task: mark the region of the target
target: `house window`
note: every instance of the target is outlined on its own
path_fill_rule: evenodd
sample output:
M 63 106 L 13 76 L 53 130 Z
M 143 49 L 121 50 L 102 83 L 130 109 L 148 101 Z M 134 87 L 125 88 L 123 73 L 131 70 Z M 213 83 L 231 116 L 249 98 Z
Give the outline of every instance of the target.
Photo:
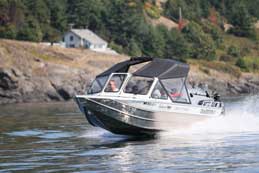
M 74 39 L 74 37 L 72 36 L 70 36 L 70 41 L 73 41 Z

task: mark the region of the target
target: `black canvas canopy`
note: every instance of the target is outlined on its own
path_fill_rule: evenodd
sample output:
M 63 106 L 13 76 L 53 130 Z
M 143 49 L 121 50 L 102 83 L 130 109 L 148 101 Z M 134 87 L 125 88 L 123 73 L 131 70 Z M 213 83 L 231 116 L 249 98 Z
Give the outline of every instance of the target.
M 186 77 L 188 75 L 189 69 L 189 65 L 175 60 L 169 59 L 153 59 L 153 61 L 148 64 L 144 66 L 140 69 L 133 73 L 133 74 L 137 76 L 148 77 L 157 77 L 161 79 L 176 78 L 182 77 Z
M 113 66 L 109 69 L 98 75 L 97 77 L 106 76 L 111 74 L 112 73 L 120 72 L 125 73 L 123 72 L 128 72 L 130 66 L 150 61 L 152 62 L 150 62 L 135 72 L 134 71 L 133 75 L 145 77 L 157 77 L 161 79 L 185 77 L 188 75 L 189 69 L 189 65 L 184 63 L 179 62 L 171 59 L 162 59 L 146 57 L 139 57 L 135 58 L 130 58 L 132 59 L 117 64 Z
M 130 67 L 131 66 L 139 64 L 146 62 L 151 61 L 154 59 L 150 57 L 134 57 L 129 60 L 124 61 L 117 64 L 113 66 L 107 70 L 97 76 L 98 77 L 110 75 L 112 73 L 124 73 L 128 72 L 128 71 Z

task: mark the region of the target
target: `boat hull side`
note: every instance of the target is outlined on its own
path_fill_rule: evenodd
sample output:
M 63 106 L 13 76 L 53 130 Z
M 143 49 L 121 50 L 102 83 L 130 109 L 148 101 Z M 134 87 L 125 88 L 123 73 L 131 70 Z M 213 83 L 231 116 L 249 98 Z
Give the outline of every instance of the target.
M 134 113 L 134 108 L 128 109 L 128 111 L 124 110 L 120 110 L 116 108 L 111 107 L 103 103 L 103 99 L 102 101 L 98 99 L 86 99 L 82 101 L 82 98 L 81 101 L 77 100 L 77 103 L 81 105 L 79 106 L 84 109 L 82 109 L 84 114 L 85 114 L 86 118 L 91 125 L 100 127 L 109 131 L 116 134 L 131 135 L 153 135 L 160 131 L 159 129 L 156 129 L 154 119 L 155 118 L 151 119 L 152 115 L 152 112 L 147 112 L 138 109 L 138 113 L 142 112 L 143 113 L 145 112 L 145 116 L 150 118 L 145 118 L 141 116 L 136 116 L 129 113 L 129 112 Z M 106 103 L 109 100 L 105 100 Z M 137 111 L 135 108 L 135 112 Z
M 85 115 L 90 124 L 100 127 L 117 134 L 132 135 L 154 134 L 160 131 L 173 129 L 178 128 L 184 128 L 193 124 L 193 123 L 209 118 L 206 116 L 188 115 L 184 114 L 168 112 L 153 112 L 140 109 L 130 106 L 121 102 L 110 99 L 84 98 L 77 98 L 77 102 L 82 111 Z

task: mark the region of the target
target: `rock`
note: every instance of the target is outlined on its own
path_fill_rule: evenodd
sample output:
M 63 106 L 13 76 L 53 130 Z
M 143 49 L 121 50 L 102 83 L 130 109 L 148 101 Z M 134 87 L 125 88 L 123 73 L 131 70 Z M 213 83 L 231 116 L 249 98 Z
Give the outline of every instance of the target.
M 18 88 L 18 81 L 16 75 L 17 75 L 14 70 L 10 69 L 8 69 L 0 68 L 0 88 L 1 88 L 5 90 L 13 90 L 17 88 Z
M 65 100 L 68 100 L 72 98 L 73 94 L 72 93 L 73 91 L 69 89 L 68 91 L 67 88 L 59 88 L 61 89 L 57 89 L 57 91 L 61 97 Z
M 38 62 L 42 62 L 42 60 L 36 57 L 35 56 L 34 61 Z
M 60 95 L 57 94 L 57 92 L 47 91 L 46 96 L 47 94 L 47 97 L 51 100 L 58 101 L 62 101 L 62 97 L 61 99 Z

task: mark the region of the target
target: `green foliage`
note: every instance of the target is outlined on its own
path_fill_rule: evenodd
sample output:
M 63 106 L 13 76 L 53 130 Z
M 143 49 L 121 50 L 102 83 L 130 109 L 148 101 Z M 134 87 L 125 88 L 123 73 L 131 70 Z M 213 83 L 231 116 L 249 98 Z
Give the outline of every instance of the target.
M 173 29 L 168 33 L 167 38 L 166 47 L 165 56 L 165 57 L 170 58 L 178 58 L 182 60 L 189 58 L 191 50 L 190 51 L 190 46 L 187 41 L 184 37 L 184 35 L 179 32 L 181 31 L 174 29 Z
M 52 27 L 48 27 L 44 30 L 46 30 L 45 33 L 44 38 L 43 36 L 43 40 L 48 41 L 52 43 L 57 42 L 61 40 L 60 32 L 57 30 L 52 28 Z
M 105 21 L 105 26 L 107 30 L 108 28 L 110 38 L 112 41 L 113 39 L 115 43 L 122 45 L 123 47 L 127 47 L 131 38 L 137 37 L 136 36 L 141 34 L 143 32 L 141 27 L 144 27 L 143 22 L 145 25 L 144 18 L 142 8 L 139 4 L 134 7 L 129 7 L 127 3 L 126 3 L 122 0 L 118 0 L 113 3 L 107 3 L 108 8 L 107 9 Z
M 241 76 L 241 72 L 239 68 L 233 65 L 228 64 L 228 63 L 217 61 L 207 61 L 202 60 L 198 61 L 199 65 L 207 68 L 215 70 L 221 72 L 228 74 L 232 76 L 234 76 L 238 78 Z
M 134 39 L 131 39 L 129 44 L 129 48 L 128 53 L 130 56 L 141 56 L 142 54 L 142 52 L 137 43 Z
M 115 44 L 117 43 L 112 42 L 109 44 L 109 48 L 110 47 L 114 50 L 119 53 L 123 53 L 124 51 L 123 52 L 123 47 L 119 45 Z
M 48 7 L 50 7 L 50 24 L 52 28 L 58 30 L 59 32 L 63 32 L 66 31 L 67 25 L 66 8 L 66 4 L 64 0 L 48 0 L 47 3 Z
M 250 15 L 247 9 L 244 4 L 243 5 L 242 3 L 235 6 L 236 8 L 231 15 L 231 22 L 234 26 L 235 27 L 231 28 L 229 32 L 234 34 L 237 36 L 245 37 L 249 37 L 255 39 L 255 32 L 254 23 L 251 16 Z
M 159 30 L 157 28 L 150 26 L 150 28 L 148 34 L 144 40 L 143 45 L 143 53 L 148 56 L 156 57 L 160 57 L 160 58 L 164 57 L 165 40 L 163 36 Z
M 46 24 L 50 24 L 50 11 L 48 6 L 47 5 L 45 0 L 25 0 L 24 3 L 28 9 L 29 9 L 31 13 L 30 14 L 36 19 L 38 23 L 43 25 Z
M 230 61 L 230 57 L 241 57 L 249 55 L 255 55 L 255 43 L 246 39 L 232 36 L 234 41 L 224 39 L 228 36 L 217 26 L 211 24 L 208 19 L 212 8 L 216 10 L 218 25 L 220 25 L 223 18 L 229 23 L 233 24 L 234 28 L 231 32 L 239 36 L 254 38 L 253 21 L 255 17 L 259 18 L 258 8 L 259 0 L 250 1 L 238 0 L 214 1 L 216 0 L 168 0 L 164 5 L 163 14 L 155 4 L 156 0 L 55 0 L 0 0 L 0 38 L 5 38 L 25 40 L 38 42 L 43 41 L 55 42 L 61 40 L 62 35 L 69 29 L 67 25 L 73 23 L 75 28 L 88 28 L 96 33 L 109 42 L 111 47 L 120 53 L 125 53 L 134 56 L 142 55 L 159 57 L 176 58 L 185 62 L 189 58 L 213 60 L 218 56 L 221 61 L 228 61 L 232 62 L 236 59 Z M 178 20 L 180 6 L 182 10 L 183 18 L 188 20 L 188 24 L 181 32 L 176 29 L 170 30 L 164 26 L 155 26 L 151 25 L 147 18 L 146 14 L 153 18 L 157 19 L 160 15 L 164 15 L 176 21 Z M 234 44 L 234 48 L 230 46 Z M 235 47 L 239 48 L 237 51 Z M 227 51 L 224 47 L 228 48 Z
M 218 47 L 223 43 L 223 39 L 222 32 L 219 27 L 214 25 L 211 23 L 207 21 L 203 22 L 202 23 L 202 29 L 205 33 L 210 35 L 214 41 L 215 42 L 215 46 Z
M 232 62 L 233 61 L 233 57 L 229 55 L 224 54 L 222 55 L 221 55 L 219 60 L 221 61 L 228 62 Z
M 17 35 L 17 38 L 20 40 L 32 41 L 39 42 L 42 40 L 43 34 L 40 28 L 40 26 L 38 22 L 35 18 L 31 16 L 32 17 L 27 18 L 27 20 L 26 22 L 20 30 Z
M 102 22 L 99 20 L 103 18 L 102 14 L 109 10 L 104 8 L 106 8 L 106 5 L 101 1 L 103 0 L 68 0 L 67 3 L 68 23 L 72 23 L 75 24 L 75 27 L 86 27 L 93 30 L 99 30 L 102 26 Z
M 242 70 L 247 71 L 248 71 L 248 68 L 243 58 L 238 58 L 235 65 L 242 69 Z
M 182 10 L 183 17 L 190 20 L 196 20 L 201 17 L 206 13 L 206 14 L 209 12 L 204 12 L 203 13 L 201 4 L 208 9 L 209 8 L 207 8 L 209 4 L 208 4 L 203 0 L 201 2 L 198 0 L 193 1 L 185 0 L 168 0 L 165 5 L 165 7 L 164 14 L 175 21 L 179 19 L 179 8 L 183 9 Z
M 228 55 L 235 57 L 240 57 L 240 49 L 237 47 L 232 45 L 232 46 L 229 47 L 227 51 Z
M 1 26 L 0 27 L 0 38 L 4 38 L 15 39 L 16 37 L 16 29 L 14 25 L 10 24 L 11 25 Z
M 246 56 L 247 57 L 240 58 L 237 60 L 236 65 L 242 69 L 243 71 L 258 72 L 259 70 L 259 59 L 258 57 L 254 57 Z
M 192 50 L 191 55 L 192 58 L 201 59 L 214 60 L 216 55 L 215 56 L 215 52 L 216 48 L 214 43 L 213 40 L 209 34 L 204 33 L 201 27 L 201 26 L 194 22 L 190 22 L 187 27 L 185 27 L 183 31 L 188 42 L 192 44 L 191 46 Z
M 251 71 L 255 71 L 258 72 L 259 70 L 259 58 L 257 57 L 244 57 L 246 63 L 249 69 L 251 69 Z
M 184 18 L 190 20 L 199 21 L 203 17 L 207 18 L 210 14 L 210 9 L 215 8 L 217 15 L 218 24 L 221 25 L 223 24 L 221 17 L 222 16 L 226 19 L 228 23 L 230 23 L 235 27 L 230 30 L 231 34 L 232 33 L 236 35 L 236 36 L 247 37 L 254 39 L 256 38 L 253 22 L 254 23 L 253 17 L 257 20 L 259 19 L 259 10 L 258 12 L 259 4 L 259 0 L 250 1 L 238 0 L 215 1 L 211 0 L 210 1 L 206 0 L 197 0 L 193 1 L 185 0 L 168 0 L 165 5 L 164 14 L 168 17 L 176 21 L 179 19 L 179 8 L 181 7 Z
M 145 10 L 149 17 L 156 19 L 158 19 L 160 17 L 160 13 L 161 13 L 159 9 L 155 6 L 151 6 L 150 8 L 145 9 Z

